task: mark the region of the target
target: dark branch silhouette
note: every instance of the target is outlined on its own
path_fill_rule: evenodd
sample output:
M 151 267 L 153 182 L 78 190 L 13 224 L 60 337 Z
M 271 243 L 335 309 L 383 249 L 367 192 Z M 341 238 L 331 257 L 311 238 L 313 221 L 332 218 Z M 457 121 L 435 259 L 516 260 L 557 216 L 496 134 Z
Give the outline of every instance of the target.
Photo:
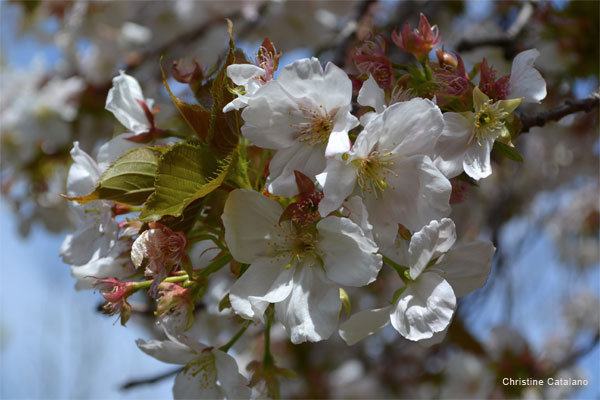
M 121 385 L 120 390 L 124 391 L 129 390 L 141 385 L 152 384 L 175 375 L 183 369 L 180 367 L 161 374 L 146 378 L 135 380 L 131 380 Z

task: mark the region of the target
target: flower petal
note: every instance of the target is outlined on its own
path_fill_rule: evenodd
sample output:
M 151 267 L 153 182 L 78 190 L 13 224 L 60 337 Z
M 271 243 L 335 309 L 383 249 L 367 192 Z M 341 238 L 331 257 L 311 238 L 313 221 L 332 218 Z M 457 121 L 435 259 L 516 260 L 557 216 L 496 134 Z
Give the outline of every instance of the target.
M 473 133 L 473 125 L 468 119 L 459 113 L 449 112 L 443 114 L 445 126 L 435 145 L 435 154 L 434 162 L 437 168 L 439 168 L 446 177 L 451 178 L 459 175 L 463 170 L 463 161 L 468 147 L 468 143 Z
M 109 91 L 107 98 L 105 107 L 108 111 L 112 112 L 119 122 L 134 134 L 141 133 L 148 130 L 150 126 L 144 111 L 137 101 L 145 101 L 142 90 L 138 82 L 135 78 L 124 73 L 124 71 L 120 71 L 120 75 L 113 78 L 113 86 Z
M 294 171 L 298 170 L 314 181 L 317 174 L 322 173 L 326 166 L 325 154 L 325 144 L 319 144 L 311 146 L 297 141 L 293 146 L 277 151 L 273 157 L 269 165 L 269 175 L 266 185 L 270 193 L 278 196 L 291 197 L 298 194 Z
M 67 180 L 67 194 L 70 196 L 83 196 L 88 194 L 93 191 L 102 173 L 98 165 L 94 159 L 84 151 L 80 149 L 78 141 L 75 141 L 70 152 L 72 158 L 74 162 L 69 169 Z
M 530 49 L 522 52 L 517 55 L 513 61 L 509 83 L 510 89 L 509 98 L 523 98 L 523 102 L 529 102 L 538 103 L 545 98 L 547 93 L 545 81 L 539 72 L 533 66 L 535 61 L 540 54 L 538 50 L 534 49 Z
M 492 172 L 490 156 L 494 140 L 486 140 L 481 144 L 473 142 L 468 146 L 463 163 L 463 169 L 470 177 L 476 180 L 489 176 Z
M 276 258 L 260 258 L 252 263 L 246 272 L 231 286 L 229 297 L 232 307 L 236 313 L 244 318 L 253 320 L 259 322 L 261 321 L 265 310 L 269 303 L 278 303 L 289 297 L 293 284 L 293 276 L 294 268 L 286 268 L 288 260 Z
M 319 211 L 322 216 L 326 216 L 333 211 L 339 208 L 347 197 L 351 194 L 355 186 L 357 177 L 356 170 L 354 166 L 336 158 L 327 160 L 327 164 L 323 173 L 317 175 L 316 179 L 323 188 L 324 197 L 319 204 Z
M 213 355 L 214 353 L 218 380 L 227 399 L 249 399 L 251 395 L 251 390 L 248 386 L 248 382 L 246 378 L 239 373 L 239 368 L 237 362 L 233 357 L 222 351 L 218 350 L 213 350 Z
M 450 218 L 443 218 L 440 222 L 434 220 L 413 235 L 409 246 L 410 268 L 410 275 L 412 279 L 416 279 L 427 266 L 429 262 L 449 250 L 456 241 L 455 223 Z
M 409 283 L 397 301 L 396 306 L 391 315 L 391 322 L 395 329 L 407 339 L 415 341 L 432 338 L 435 333 L 443 331 L 451 321 L 456 305 L 456 298 L 450 285 L 438 274 L 434 272 L 424 272 L 416 281 Z
M 283 210 L 277 202 L 257 192 L 244 189 L 239 189 L 231 192 L 226 202 L 222 218 L 225 229 L 225 240 L 234 258 L 243 263 L 251 263 L 259 257 L 266 255 L 268 247 L 267 243 L 271 240 L 276 240 L 276 235 L 281 229 L 278 224 L 279 218 Z
M 291 294 L 286 300 L 275 305 L 276 317 L 283 324 L 291 339 L 292 343 L 297 344 L 307 341 L 315 342 L 329 338 L 334 331 L 336 327 L 341 305 L 338 287 L 328 280 L 320 267 L 297 266 L 295 270 L 294 279 L 294 286 Z
M 358 103 L 363 106 L 369 106 L 373 108 L 377 114 L 383 112 L 385 104 L 385 94 L 383 90 L 378 85 L 372 75 L 369 75 L 369 77 L 363 84 L 359 92 L 357 99 Z
M 186 364 L 198 356 L 187 346 L 181 343 L 169 340 L 162 341 L 158 340 L 152 340 L 147 342 L 141 339 L 137 339 L 136 344 L 143 352 L 163 362 L 173 364 Z
M 173 388 L 173 398 L 178 399 L 224 399 L 224 394 L 222 388 L 217 385 L 217 370 L 215 364 L 215 355 L 211 352 L 202 354 L 202 355 L 186 365 L 186 367 L 176 377 Z
M 474 242 L 458 245 L 451 249 L 435 267 L 444 271 L 444 278 L 449 282 L 452 287 L 456 297 L 461 297 L 478 289 L 485 285 L 491 269 L 491 261 L 495 252 L 495 248 L 491 242 L 485 241 L 476 241 Z
M 353 315 L 340 326 L 339 333 L 342 338 L 348 345 L 352 345 L 371 335 L 387 325 L 390 321 L 390 314 L 391 306 L 370 310 L 361 311 Z
M 363 286 L 373 282 L 376 278 L 382 265 L 381 255 L 376 254 L 378 248 L 376 244 L 364 234 L 361 228 L 349 219 L 330 216 L 320 221 L 317 225 L 319 236 L 317 247 L 322 252 L 327 277 L 331 280 L 345 286 Z
M 351 114 L 351 105 L 348 104 L 338 109 L 334 118 L 332 131 L 329 137 L 325 153 L 326 158 L 349 151 L 351 144 L 348 134 L 350 130 L 356 127 L 359 123 L 358 119 Z
M 239 86 L 243 86 L 247 88 L 248 83 L 255 78 L 263 75 L 267 72 L 264 69 L 259 67 L 252 64 L 232 64 L 227 67 L 227 75 L 235 84 Z

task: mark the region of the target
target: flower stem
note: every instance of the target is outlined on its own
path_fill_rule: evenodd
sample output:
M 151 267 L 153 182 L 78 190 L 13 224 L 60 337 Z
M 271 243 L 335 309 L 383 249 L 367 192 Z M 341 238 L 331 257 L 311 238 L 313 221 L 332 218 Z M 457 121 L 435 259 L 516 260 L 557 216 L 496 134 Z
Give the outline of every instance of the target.
M 185 275 L 167 277 L 162 281 L 171 283 L 180 282 L 187 280 L 189 277 L 186 273 Z M 154 281 L 155 280 L 147 280 L 145 281 L 139 282 L 134 285 L 135 290 L 138 290 L 147 288 L 151 286 Z
M 400 265 L 395 262 L 388 257 L 381 253 L 379 253 L 382 257 L 384 262 L 391 267 L 396 270 L 396 271 L 402 279 L 403 278 L 405 277 L 405 271 L 409 270 L 408 268 Z
M 248 327 L 251 321 L 249 320 L 244 323 L 244 324 L 240 329 L 232 338 L 229 342 L 219 348 L 219 350 L 226 352 L 231 348 L 244 333 Z
M 227 253 L 222 255 L 218 258 L 212 262 L 203 269 L 201 270 L 200 274 L 203 275 L 208 275 L 212 273 L 217 271 L 232 260 L 234 258 L 229 254 Z
M 270 331 L 273 321 L 273 312 L 266 312 L 266 324 L 264 334 L 264 349 L 263 364 L 267 364 L 273 361 L 272 355 L 270 351 Z

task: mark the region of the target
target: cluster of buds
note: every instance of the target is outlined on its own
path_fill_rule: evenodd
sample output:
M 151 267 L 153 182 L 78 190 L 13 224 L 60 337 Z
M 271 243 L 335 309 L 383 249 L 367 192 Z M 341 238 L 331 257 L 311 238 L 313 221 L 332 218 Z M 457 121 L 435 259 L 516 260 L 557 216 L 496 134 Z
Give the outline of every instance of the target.
M 353 56 L 354 64 L 361 74 L 361 78 L 367 79 L 371 75 L 380 87 L 386 89 L 391 88 L 394 82 L 394 71 L 391 62 L 387 56 L 387 41 L 383 35 L 376 35 L 371 38 L 364 41 L 361 46 L 357 48 Z
M 193 325 L 194 305 L 194 301 L 200 289 L 196 286 L 186 288 L 179 284 L 167 282 L 162 282 L 158 287 L 160 296 L 155 314 L 163 321 L 168 318 L 177 330 L 188 330 Z

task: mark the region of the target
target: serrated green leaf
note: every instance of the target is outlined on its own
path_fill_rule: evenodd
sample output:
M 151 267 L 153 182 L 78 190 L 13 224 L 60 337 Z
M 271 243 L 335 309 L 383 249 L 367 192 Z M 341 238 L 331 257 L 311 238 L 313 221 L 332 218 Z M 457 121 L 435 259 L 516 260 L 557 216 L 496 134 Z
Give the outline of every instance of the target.
M 498 141 L 495 141 L 493 146 L 493 150 L 501 154 L 505 157 L 511 160 L 519 162 L 523 162 L 523 159 L 516 149 Z
M 165 149 L 158 147 L 139 147 L 129 151 L 116 160 L 104 173 L 100 178 L 97 186 L 93 192 L 85 196 L 77 197 L 69 197 L 65 196 L 65 198 L 84 204 L 88 202 L 99 200 L 109 200 L 128 205 L 142 205 L 154 191 L 154 182 L 161 155 Z
M 178 143 L 167 150 L 160 160 L 155 182 L 155 191 L 145 204 L 140 217 L 141 221 L 156 221 L 166 215 L 178 217 L 182 214 L 185 208 L 195 200 L 205 196 L 220 186 L 227 174 L 232 157 L 220 158 L 207 146 L 187 143 Z

